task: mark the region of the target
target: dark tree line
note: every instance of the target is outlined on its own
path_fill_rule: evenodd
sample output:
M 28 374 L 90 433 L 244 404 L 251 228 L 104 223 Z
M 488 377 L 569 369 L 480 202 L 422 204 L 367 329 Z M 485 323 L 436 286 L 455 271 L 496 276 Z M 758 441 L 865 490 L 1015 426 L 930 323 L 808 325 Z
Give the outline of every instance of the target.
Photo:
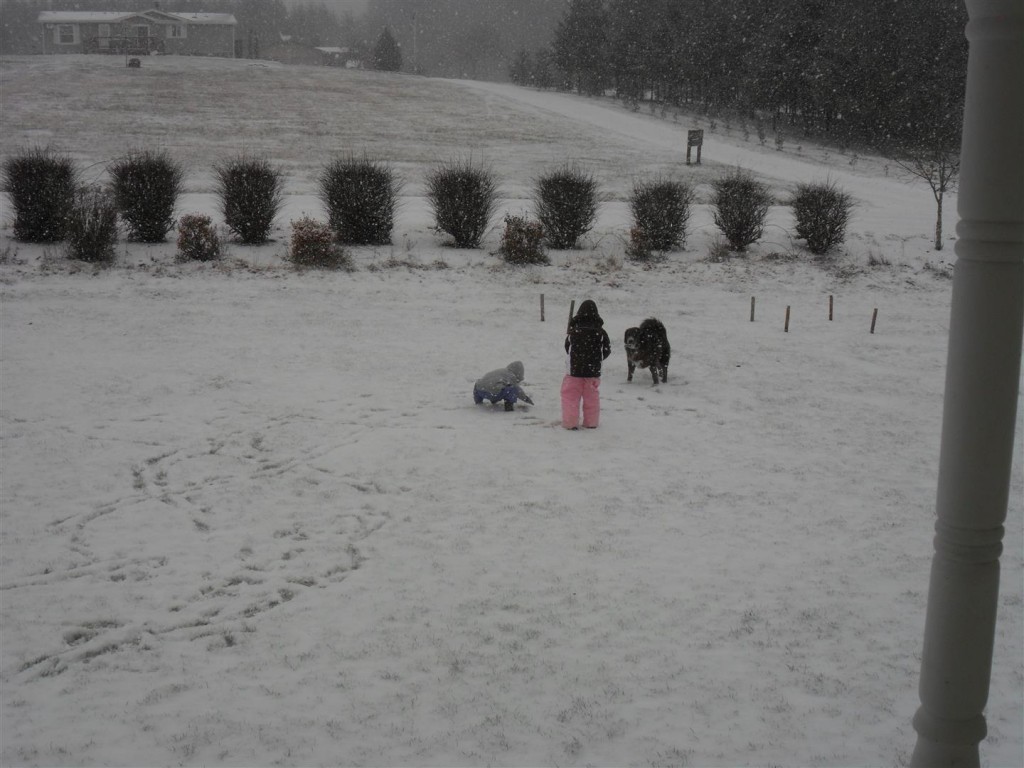
M 889 152 L 958 147 L 968 47 L 963 33 L 967 18 L 963 0 L 625 0 L 568 0 L 548 51 L 538 50 L 531 56 L 524 48 L 513 60 L 508 75 L 519 83 L 564 88 L 591 95 L 611 93 L 634 104 L 647 100 L 760 123 L 770 132 L 822 136 L 842 145 L 862 145 Z
M 564 0 L 370 0 L 365 23 L 370 45 L 383 27 L 389 28 L 401 47 L 405 71 L 441 77 L 499 80 L 506 78 L 517 52 L 522 48 L 546 47 L 551 39 L 551 31 L 565 8 Z

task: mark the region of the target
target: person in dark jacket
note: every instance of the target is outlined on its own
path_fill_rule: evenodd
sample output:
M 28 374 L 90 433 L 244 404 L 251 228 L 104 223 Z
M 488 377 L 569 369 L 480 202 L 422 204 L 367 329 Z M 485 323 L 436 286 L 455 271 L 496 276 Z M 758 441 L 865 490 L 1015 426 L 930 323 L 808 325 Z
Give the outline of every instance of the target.
M 582 302 L 576 314 L 570 321 L 564 347 L 568 355 L 568 371 L 561 385 L 562 425 L 567 429 L 577 429 L 579 425 L 580 405 L 582 400 L 583 424 L 584 428 L 596 428 L 599 422 L 600 406 L 599 391 L 602 362 L 611 354 L 611 344 L 595 302 L 589 299 Z

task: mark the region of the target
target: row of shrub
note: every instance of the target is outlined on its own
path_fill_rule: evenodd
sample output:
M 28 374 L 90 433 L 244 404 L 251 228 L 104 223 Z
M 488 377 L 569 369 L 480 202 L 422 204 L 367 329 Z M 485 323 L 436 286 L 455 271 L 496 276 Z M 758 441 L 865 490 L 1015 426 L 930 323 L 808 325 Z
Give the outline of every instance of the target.
M 98 262 L 112 257 L 120 218 L 131 241 L 162 242 L 177 223 L 179 253 L 183 258 L 214 259 L 221 253 L 220 240 L 210 218 L 193 213 L 176 222 L 174 212 L 183 185 L 184 169 L 165 152 L 134 151 L 108 165 L 109 184 L 82 186 L 72 160 L 49 149 L 33 149 L 5 161 L 2 181 L 14 211 L 13 232 L 16 239 L 29 242 L 68 241 L 70 256 Z M 402 184 L 392 169 L 383 163 L 352 156 L 331 161 L 319 175 L 319 194 L 329 216 L 326 225 L 306 217 L 292 223 L 291 257 L 299 264 L 333 267 L 345 262 L 341 245 L 389 245 Z M 524 216 L 506 216 L 499 252 L 509 264 L 548 263 L 547 248 L 570 249 L 595 225 L 600 192 L 594 176 L 569 163 L 538 178 L 533 193 L 536 221 Z M 478 248 L 497 210 L 501 193 L 493 170 L 472 160 L 457 160 L 427 171 L 426 196 L 438 231 L 446 234 L 456 248 Z M 225 227 L 243 244 L 265 243 L 283 204 L 284 173 L 265 158 L 242 154 L 213 168 Z M 635 182 L 629 202 L 633 221 L 625 254 L 640 261 L 684 247 L 694 198 L 694 188 L 678 180 L 661 178 Z M 714 221 L 733 251 L 741 252 L 761 238 L 772 199 L 768 187 L 743 169 L 735 169 L 712 182 Z M 813 254 L 824 254 L 843 242 L 853 206 L 852 198 L 831 182 L 798 185 L 790 203 L 796 223 L 795 232 Z

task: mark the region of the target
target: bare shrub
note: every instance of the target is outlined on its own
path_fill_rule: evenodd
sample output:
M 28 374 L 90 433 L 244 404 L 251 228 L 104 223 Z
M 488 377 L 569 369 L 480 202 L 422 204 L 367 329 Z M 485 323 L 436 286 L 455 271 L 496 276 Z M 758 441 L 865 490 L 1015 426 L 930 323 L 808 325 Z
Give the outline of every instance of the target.
M 795 230 L 798 237 L 805 239 L 809 250 L 816 255 L 825 254 L 844 241 L 847 228 L 854 205 L 852 196 L 842 191 L 832 180 L 820 183 L 808 184 L 798 184 L 791 203 L 796 223 Z
M 537 215 L 545 231 L 549 247 L 557 249 L 568 249 L 575 248 L 580 237 L 592 228 L 597 218 L 598 196 L 598 185 L 592 175 L 573 165 L 565 165 L 539 178 L 536 183 L 534 199 Z
M 68 217 L 66 229 L 69 257 L 76 260 L 94 263 L 109 263 L 114 260 L 117 237 L 117 211 L 112 196 L 105 190 L 98 186 L 82 187 L 76 194 L 75 202 Z
M 291 222 L 291 239 L 288 259 L 296 266 L 331 269 L 351 268 L 351 261 L 349 255 L 335 240 L 331 227 L 307 216 Z
M 709 243 L 707 256 L 705 260 L 710 263 L 721 263 L 726 261 L 730 258 L 731 252 L 728 243 L 722 239 L 717 237 Z
M 175 223 L 173 216 L 176 204 L 182 189 L 184 174 L 182 167 L 165 152 L 135 151 L 113 162 L 107 169 L 111 177 L 111 186 L 118 211 L 127 228 L 129 239 L 151 243 L 163 242 Z
M 64 240 L 69 217 L 76 202 L 78 171 L 70 158 L 50 148 L 35 148 L 6 159 L 3 165 L 3 190 L 7 194 L 15 215 L 12 227 L 15 239 L 24 242 L 50 243 Z
M 891 267 L 892 263 L 890 259 L 883 254 L 880 250 L 874 249 L 870 249 L 867 256 L 867 265 L 872 268 L 885 267 Z
M 630 237 L 629 241 L 626 245 L 626 257 L 632 261 L 652 261 L 654 258 L 654 252 L 650 246 L 650 241 L 647 236 L 647 232 L 642 229 L 638 226 L 630 227 Z
M 274 221 L 283 205 L 283 172 L 272 166 L 267 159 L 244 154 L 216 166 L 214 170 L 225 223 L 241 242 L 247 244 L 261 244 L 267 241 Z
M 357 245 L 390 245 L 401 186 L 393 170 L 387 166 L 369 159 L 351 157 L 334 160 L 325 167 L 319 179 L 320 196 L 328 212 L 329 224 L 339 242 Z
M 213 261 L 219 259 L 222 254 L 221 241 L 210 217 L 203 214 L 186 214 L 181 217 L 178 226 L 177 248 L 179 260 Z
M 449 162 L 428 172 L 426 183 L 427 199 L 434 213 L 436 229 L 451 236 L 456 248 L 477 248 L 497 209 L 498 199 L 498 186 L 493 172 L 488 168 L 469 159 Z
M 765 220 L 772 201 L 767 185 L 755 179 L 749 171 L 738 168 L 728 174 L 719 178 L 712 182 L 713 194 L 714 222 L 725 236 L 731 248 L 739 252 L 745 251 L 748 245 L 759 240 L 763 233 Z
M 634 183 L 629 203 L 635 229 L 641 230 L 650 251 L 669 251 L 678 249 L 684 245 L 694 197 L 693 189 L 682 182 L 665 179 L 657 179 Z
M 539 222 L 531 221 L 524 217 L 506 215 L 505 220 L 505 229 L 503 233 L 499 252 L 508 264 L 550 264 L 550 259 L 547 254 L 544 245 L 544 228 Z

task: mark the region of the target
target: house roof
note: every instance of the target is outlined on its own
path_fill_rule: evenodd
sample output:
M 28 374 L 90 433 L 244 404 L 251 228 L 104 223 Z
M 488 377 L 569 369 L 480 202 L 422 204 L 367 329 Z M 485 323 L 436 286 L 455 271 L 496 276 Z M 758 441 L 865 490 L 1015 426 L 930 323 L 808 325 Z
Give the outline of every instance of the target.
M 160 10 L 152 10 L 143 12 L 89 12 L 67 11 L 44 11 L 39 13 L 38 22 L 49 24 L 117 23 L 134 18 L 146 18 L 155 23 L 166 22 L 180 22 L 196 25 L 223 25 L 234 26 L 238 24 L 233 14 L 223 13 L 173 13 Z
M 225 13 L 174 13 L 173 15 L 183 19 L 192 24 L 210 24 L 233 25 L 237 24 L 235 17 L 231 14 Z
M 60 11 L 44 11 L 39 13 L 38 23 L 60 23 L 64 24 L 97 22 L 102 23 L 115 23 L 134 14 L 128 14 L 121 12 L 82 12 Z

